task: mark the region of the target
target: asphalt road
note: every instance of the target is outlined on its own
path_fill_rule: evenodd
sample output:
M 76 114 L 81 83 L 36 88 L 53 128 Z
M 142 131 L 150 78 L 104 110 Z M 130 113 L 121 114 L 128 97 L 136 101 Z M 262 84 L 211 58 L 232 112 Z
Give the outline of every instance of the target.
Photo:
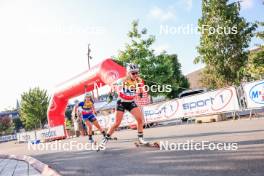
M 63 175 L 73 175 L 77 176 L 86 175 L 127 175 L 125 176 L 139 175 L 143 176 L 150 175 L 169 175 L 192 176 L 232 176 L 236 175 L 243 176 L 263 176 L 264 170 L 264 118 L 259 119 L 229 121 L 213 123 L 170 126 L 158 127 L 145 130 L 145 138 L 151 141 L 168 141 L 169 144 L 184 143 L 192 140 L 195 144 L 204 141 L 208 141 L 215 144 L 222 143 L 227 144 L 237 144 L 237 150 L 210 150 L 207 148 L 198 151 L 190 150 L 171 150 L 167 151 L 147 148 L 137 148 L 132 144 L 136 137 L 136 131 L 132 130 L 121 131 L 114 134 L 119 140 L 109 142 L 106 150 L 100 152 L 83 150 L 81 151 L 59 151 L 55 152 L 49 151 L 31 151 L 27 150 L 20 144 L 14 151 L 30 155 L 49 165 Z M 74 140 L 81 143 L 85 143 L 87 138 L 82 137 L 62 141 L 69 142 Z M 15 152 L 10 148 L 4 146 L 6 151 Z

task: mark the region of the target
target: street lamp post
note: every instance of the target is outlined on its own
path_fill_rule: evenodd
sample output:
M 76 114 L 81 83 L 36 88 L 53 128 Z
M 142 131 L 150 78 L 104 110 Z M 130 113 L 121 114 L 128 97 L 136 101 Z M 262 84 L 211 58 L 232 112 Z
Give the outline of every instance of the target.
M 91 49 L 90 48 L 90 44 L 88 44 L 88 54 L 87 52 L 88 60 L 88 67 L 90 70 L 90 59 L 92 59 L 92 57 L 90 55 Z
M 91 51 L 90 46 L 90 44 L 88 44 L 88 50 L 87 54 L 88 58 L 87 57 L 88 63 L 88 68 L 90 71 L 90 59 L 92 59 L 92 57 L 90 55 Z M 92 91 L 93 98 L 95 98 L 94 91 Z M 97 97 L 98 95 L 98 88 L 97 90 Z M 86 93 L 86 89 L 85 87 L 85 91 Z

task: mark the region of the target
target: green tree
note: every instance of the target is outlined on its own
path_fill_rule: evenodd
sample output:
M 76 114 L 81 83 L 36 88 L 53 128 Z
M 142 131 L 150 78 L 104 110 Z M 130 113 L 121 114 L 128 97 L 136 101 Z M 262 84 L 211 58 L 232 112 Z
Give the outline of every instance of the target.
M 249 59 L 248 63 L 247 68 L 246 70 L 250 78 L 256 80 L 260 79 L 264 79 L 264 45 L 259 45 L 258 48 L 250 52 Z M 257 37 L 264 41 L 264 31 L 258 31 L 256 35 Z M 258 22 L 259 27 L 264 27 L 264 22 Z
M 135 63 L 140 66 L 140 70 L 141 76 L 145 81 L 148 86 L 157 85 L 163 86 L 167 85 L 171 85 L 172 91 L 170 92 L 149 92 L 151 96 L 164 95 L 170 98 L 174 98 L 184 89 L 189 87 L 189 84 L 187 80 L 182 74 L 181 70 L 181 66 L 179 62 L 176 54 L 170 55 L 164 52 L 159 55 L 155 55 L 154 51 L 152 47 L 155 41 L 155 36 L 151 35 L 147 35 L 147 29 L 145 28 L 139 31 L 139 25 L 138 21 L 133 21 L 131 30 L 127 33 L 130 41 L 129 43 L 125 45 L 125 49 L 119 52 L 118 56 L 115 58 L 120 65 L 126 66 L 126 63 Z M 161 86 L 160 90 L 164 90 Z
M 47 121 L 47 110 L 49 102 L 49 97 L 46 90 L 43 90 L 37 87 L 32 89 L 31 88 L 28 92 L 24 92 L 21 97 L 20 110 L 20 114 L 22 122 L 26 129 L 29 130 L 38 128 L 42 128 L 43 126 Z
M 253 37 L 253 33 L 256 28 L 256 24 L 250 24 L 242 17 L 240 17 L 240 2 L 228 3 L 228 0 L 202 0 L 202 17 L 198 20 L 200 33 L 201 31 L 200 45 L 197 47 L 199 55 L 194 61 L 194 63 L 204 63 L 206 66 L 202 75 L 202 83 L 209 88 L 217 88 L 240 83 L 246 73 L 244 71 L 246 66 L 248 58 L 248 53 L 245 49 L 249 47 L 249 43 Z
M 0 134 L 8 134 L 13 133 L 14 127 L 14 126 L 10 117 L 6 116 L 2 117 L 0 119 Z
M 181 69 L 181 65 L 178 60 L 178 58 L 176 54 L 172 55 L 167 55 L 169 58 L 171 62 L 168 66 L 171 67 L 173 73 L 172 75 L 168 81 L 172 86 L 172 90 L 167 96 L 171 98 L 179 97 L 178 96 L 178 94 L 187 89 L 191 86 L 190 85 L 187 78 L 183 75 Z
M 13 122 L 15 130 L 19 130 L 19 129 L 23 128 L 23 124 L 20 118 L 16 118 L 12 120 L 14 121 Z
M 189 88 L 189 83 L 186 77 L 182 75 L 180 62 L 179 64 L 178 59 L 178 58 L 176 54 L 170 55 L 164 52 L 159 55 L 152 58 L 151 60 L 151 64 L 147 65 L 148 70 L 148 74 L 142 74 L 142 78 L 146 79 L 146 84 L 150 86 L 157 85 L 163 86 L 168 85 L 172 86 L 171 87 L 171 91 L 169 92 L 155 93 L 157 92 L 150 92 L 151 95 L 164 95 L 169 98 L 175 98 L 177 97 L 179 93 L 188 88 Z M 163 90 L 166 88 L 162 87 L 159 89 Z

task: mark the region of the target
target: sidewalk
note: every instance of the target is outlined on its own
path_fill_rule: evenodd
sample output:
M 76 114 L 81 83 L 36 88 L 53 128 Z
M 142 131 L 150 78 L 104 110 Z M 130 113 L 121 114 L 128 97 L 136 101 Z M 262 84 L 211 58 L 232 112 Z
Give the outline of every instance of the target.
M 15 159 L 6 159 L 0 158 L 0 175 L 7 176 L 39 176 L 41 175 L 39 171 L 38 171 L 34 168 L 28 163 L 24 161 L 20 161 Z
M 61 176 L 57 172 L 52 169 L 47 165 L 29 156 L 21 155 L 6 155 L 0 154 L 0 176 L 38 176 L 42 175 L 47 176 Z

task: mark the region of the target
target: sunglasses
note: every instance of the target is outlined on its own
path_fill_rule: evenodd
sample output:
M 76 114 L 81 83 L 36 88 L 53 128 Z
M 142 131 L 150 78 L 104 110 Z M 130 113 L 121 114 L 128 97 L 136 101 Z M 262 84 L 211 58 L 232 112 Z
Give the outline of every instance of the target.
M 138 72 L 133 72 L 130 74 L 134 75 L 138 75 Z

